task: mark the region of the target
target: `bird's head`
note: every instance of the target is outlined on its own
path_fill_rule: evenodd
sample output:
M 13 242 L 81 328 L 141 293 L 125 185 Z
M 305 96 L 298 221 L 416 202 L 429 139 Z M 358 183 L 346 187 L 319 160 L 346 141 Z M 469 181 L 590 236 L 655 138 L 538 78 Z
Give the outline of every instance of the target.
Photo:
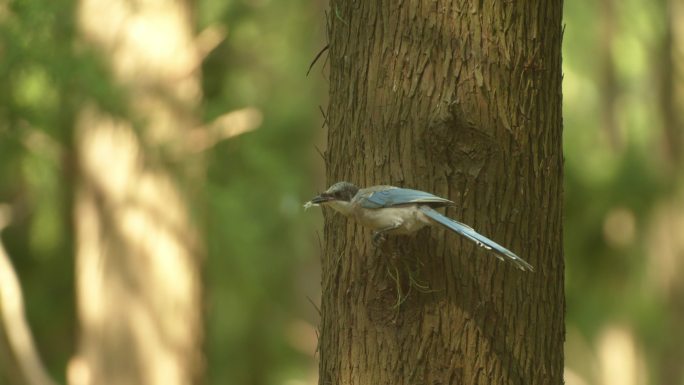
M 326 191 L 313 198 L 305 204 L 305 208 L 317 205 L 329 205 L 338 211 L 344 211 L 339 209 L 348 205 L 359 190 L 358 187 L 351 183 L 342 181 L 344 182 L 338 182 L 329 187 Z

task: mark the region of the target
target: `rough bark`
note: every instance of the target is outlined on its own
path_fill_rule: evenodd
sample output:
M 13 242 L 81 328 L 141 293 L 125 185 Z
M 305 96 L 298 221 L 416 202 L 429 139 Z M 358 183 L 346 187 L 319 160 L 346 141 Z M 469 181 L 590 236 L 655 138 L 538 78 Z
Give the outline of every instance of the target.
M 382 249 L 372 247 L 370 231 L 326 211 L 324 254 L 322 260 L 322 315 L 320 335 L 320 384 L 562 384 L 564 327 L 564 267 L 562 245 L 562 198 L 561 23 L 562 1 L 350 1 L 332 0 L 330 16 L 330 103 L 328 113 L 329 135 L 326 157 L 328 182 L 347 180 L 361 185 L 390 184 L 421 189 L 452 199 L 457 205 L 446 214 L 466 223 L 521 255 L 536 267 L 536 273 L 523 273 L 454 235 L 435 229 L 422 230 L 416 237 L 391 237 Z
M 117 82 L 129 95 L 130 109 L 136 117 L 136 122 L 113 117 L 93 106 L 85 107 L 80 115 L 76 135 L 79 175 L 75 204 L 77 301 L 80 331 L 78 354 L 70 363 L 68 372 L 69 382 L 74 385 L 101 384 L 144 384 L 185 385 L 199 382 L 202 371 L 202 308 L 200 274 L 201 253 L 187 204 L 177 180 L 178 170 L 171 170 L 165 162 L 170 154 L 180 151 L 186 143 L 184 134 L 198 124 L 194 113 L 201 96 L 197 68 L 201 57 L 193 42 L 192 15 L 186 1 L 166 2 L 139 0 L 81 0 L 79 10 L 79 22 L 83 39 L 100 49 L 107 58 Z M 197 160 L 186 156 L 181 164 L 191 164 Z

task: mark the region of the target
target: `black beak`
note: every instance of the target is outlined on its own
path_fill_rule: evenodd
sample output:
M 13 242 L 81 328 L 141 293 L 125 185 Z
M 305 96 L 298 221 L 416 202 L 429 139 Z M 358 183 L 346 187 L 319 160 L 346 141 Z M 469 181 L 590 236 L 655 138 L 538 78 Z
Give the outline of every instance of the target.
M 323 193 L 311 199 L 310 202 L 313 204 L 319 204 L 331 201 L 336 199 L 334 197 L 325 193 Z

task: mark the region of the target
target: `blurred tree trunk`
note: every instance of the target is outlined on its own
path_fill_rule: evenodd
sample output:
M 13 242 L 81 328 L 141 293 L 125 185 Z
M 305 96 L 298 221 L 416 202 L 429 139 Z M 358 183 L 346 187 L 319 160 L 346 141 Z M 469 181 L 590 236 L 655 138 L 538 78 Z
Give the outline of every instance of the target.
M 679 170 L 679 165 L 681 161 L 682 131 L 683 126 L 679 111 L 683 104 L 681 80 L 682 76 L 682 54 L 684 54 L 683 31 L 678 22 L 684 14 L 682 0 L 662 0 L 662 5 L 665 24 L 661 44 L 659 63 L 660 67 L 658 72 L 660 76 L 660 107 L 663 118 L 664 138 L 664 153 L 667 157 L 673 170 Z
M 0 370 L 0 380 L 6 375 L 8 383 L 20 385 L 56 385 L 44 366 L 36 348 L 31 330 L 25 316 L 24 299 L 19 280 L 10 258 L 0 238 Z M 7 205 L 0 204 L 0 234 L 10 220 L 11 213 Z
M 198 66 L 201 59 L 193 40 L 193 18 L 187 1 L 162 2 L 111 0 L 80 0 L 78 18 L 83 39 L 101 50 L 110 64 L 117 83 L 127 95 L 127 108 L 135 118 L 130 120 L 112 116 L 93 106 L 85 107 L 80 115 L 75 139 L 78 156 L 79 180 L 75 203 L 77 296 L 80 330 L 78 355 L 70 362 L 68 374 L 70 384 L 160 384 L 167 385 L 200 383 L 202 371 L 202 307 L 200 273 L 201 251 L 180 181 L 188 170 L 171 169 L 169 165 L 198 165 L 196 160 L 183 154 L 187 131 L 197 125 L 195 112 L 201 97 Z
M 660 106 L 663 119 L 664 138 L 663 145 L 671 180 L 681 179 L 682 147 L 682 130 L 684 126 L 681 114 L 684 103 L 684 90 L 682 84 L 684 73 L 684 29 L 681 25 L 681 21 L 684 16 L 684 0 L 663 0 L 661 4 L 665 23 L 661 44 L 659 74 L 661 78 L 660 87 Z M 672 285 L 667 285 L 665 297 L 668 318 L 665 322 L 668 338 L 664 339 L 661 347 L 658 371 L 657 383 L 668 384 L 684 384 L 684 366 L 681 361 L 684 356 L 684 331 L 680 325 L 684 325 L 684 283 L 679 279 L 669 280 Z M 673 245 L 669 250 L 677 250 L 677 246 Z M 680 238 L 678 233 L 674 238 Z M 673 214 L 679 210 L 672 210 Z
M 322 265 L 322 315 L 320 335 L 320 384 L 563 384 L 564 300 L 564 266 L 562 246 L 561 37 L 562 1 L 487 2 L 361 1 L 330 1 L 330 92 L 328 148 L 326 156 L 328 182 L 347 180 L 363 186 L 387 183 L 426 190 L 451 199 L 458 204 L 446 212 L 520 254 L 537 268 L 535 273 L 522 272 L 458 237 L 436 229 L 424 230 L 415 237 L 391 237 L 381 250 L 371 246 L 371 232 L 326 211 L 325 250 Z
M 616 70 L 613 58 L 614 54 L 613 52 L 614 36 L 616 33 L 616 17 L 614 0 L 601 0 L 600 5 L 600 16 L 601 34 L 599 38 L 600 46 L 600 56 L 599 60 L 601 69 L 599 82 L 601 95 L 602 126 L 605 130 L 610 144 L 613 150 L 621 150 L 623 146 L 623 140 L 617 118 L 615 104 L 619 94 L 618 82 L 616 76 Z

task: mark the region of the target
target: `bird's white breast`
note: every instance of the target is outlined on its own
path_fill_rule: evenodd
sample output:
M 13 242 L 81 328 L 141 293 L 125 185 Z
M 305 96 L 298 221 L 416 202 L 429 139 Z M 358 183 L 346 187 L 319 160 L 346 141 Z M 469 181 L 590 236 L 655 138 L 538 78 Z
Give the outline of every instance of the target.
M 417 231 L 431 222 L 415 205 L 403 207 L 396 207 L 377 209 L 364 209 L 356 210 L 355 215 L 357 220 L 363 225 L 378 230 L 390 228 L 396 226 L 400 226 L 396 229 L 391 231 L 393 233 L 407 234 Z

